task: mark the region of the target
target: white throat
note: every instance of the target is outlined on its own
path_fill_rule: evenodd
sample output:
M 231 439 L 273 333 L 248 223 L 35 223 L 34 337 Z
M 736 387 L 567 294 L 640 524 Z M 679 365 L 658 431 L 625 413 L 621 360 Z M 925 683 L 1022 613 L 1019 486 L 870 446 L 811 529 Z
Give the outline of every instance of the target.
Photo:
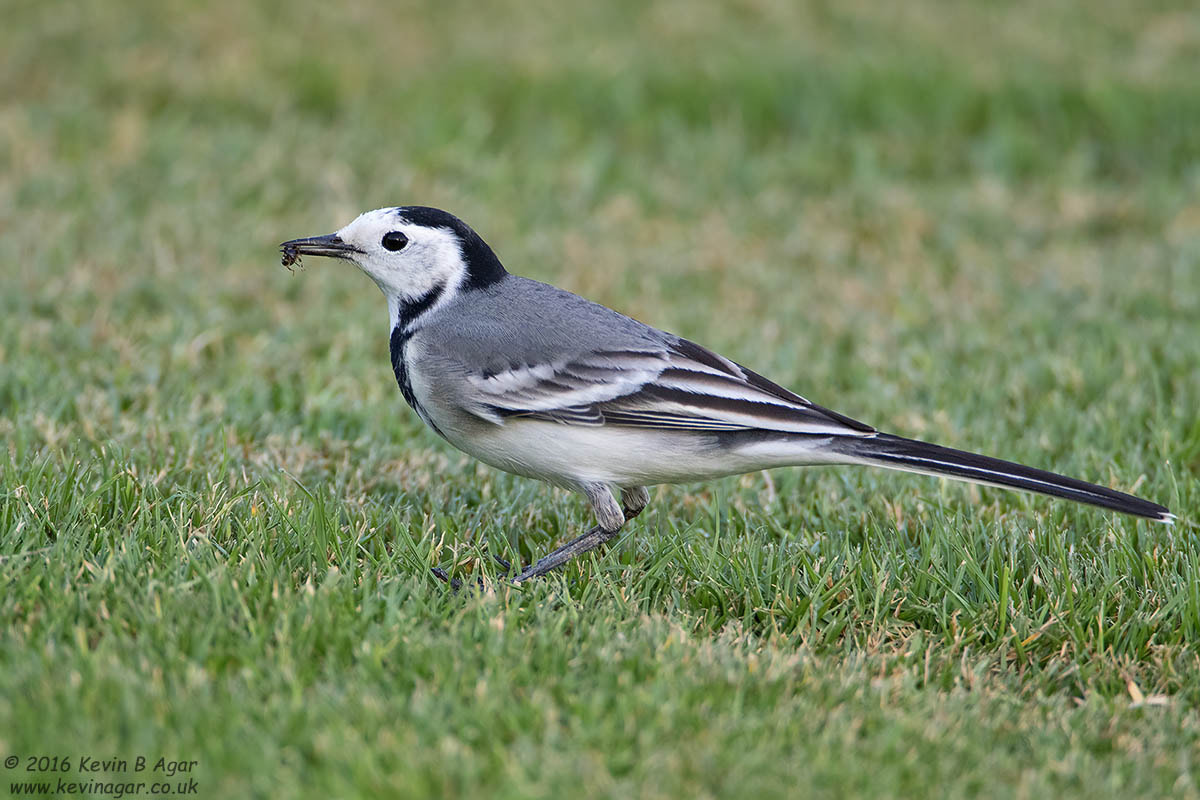
M 451 275 L 443 282 L 433 281 L 426 285 L 423 293 L 415 295 L 408 293 L 403 294 L 391 291 L 386 287 L 380 286 L 387 300 L 389 316 L 389 332 L 399 327 L 408 330 L 412 330 L 419 326 L 441 307 L 452 301 L 459 292 L 465 276 L 463 272 Z

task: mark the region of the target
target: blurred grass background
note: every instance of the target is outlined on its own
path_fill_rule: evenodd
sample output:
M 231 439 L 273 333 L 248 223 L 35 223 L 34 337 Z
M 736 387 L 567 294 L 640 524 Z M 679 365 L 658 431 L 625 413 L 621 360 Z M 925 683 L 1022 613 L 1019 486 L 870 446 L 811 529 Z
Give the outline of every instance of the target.
M 0 736 L 1 753 L 196 758 L 202 796 L 791 796 L 1047 796 L 1198 796 L 1200 557 L 1194 513 L 1200 492 L 1200 12 L 1183 2 L 860 3 L 393 3 L 40 3 L 9 1 L 0 40 Z M 442 206 L 476 226 L 512 271 L 549 281 L 711 346 L 820 402 L 880 427 L 1074 474 L 1164 502 L 1183 518 L 1174 530 L 1030 497 L 869 471 L 790 470 L 654 492 L 654 505 L 609 551 L 519 593 L 494 584 L 484 548 L 526 561 L 589 522 L 577 498 L 477 466 L 422 429 L 389 374 L 385 305 L 358 272 L 316 261 L 296 276 L 277 266 L 279 240 L 335 230 L 363 209 L 408 203 Z M 490 590 L 453 596 L 426 574 L 431 562 L 487 573 Z

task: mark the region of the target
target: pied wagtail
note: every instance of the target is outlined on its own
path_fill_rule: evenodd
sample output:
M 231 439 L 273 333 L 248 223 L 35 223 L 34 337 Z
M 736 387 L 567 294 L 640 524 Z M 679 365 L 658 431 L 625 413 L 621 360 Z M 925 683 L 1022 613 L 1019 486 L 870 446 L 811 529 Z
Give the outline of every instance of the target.
M 1170 524 L 1175 519 L 1164 506 L 1120 492 L 1038 469 L 876 431 L 873 427 L 815 404 L 713 351 L 547 284 L 509 274 L 483 238 L 457 217 L 432 207 L 408 206 L 368 211 L 334 234 L 293 240 L 280 245 L 285 266 L 305 255 L 335 257 L 353 262 L 379 286 L 389 303 L 391 363 L 404 398 L 426 424 L 457 448 L 496 468 L 577 491 L 587 497 L 599 525 L 520 572 L 517 583 L 543 574 L 610 539 L 648 504 L 648 485 L 689 482 L 789 465 L 838 464 L 872 465 L 1046 494 Z

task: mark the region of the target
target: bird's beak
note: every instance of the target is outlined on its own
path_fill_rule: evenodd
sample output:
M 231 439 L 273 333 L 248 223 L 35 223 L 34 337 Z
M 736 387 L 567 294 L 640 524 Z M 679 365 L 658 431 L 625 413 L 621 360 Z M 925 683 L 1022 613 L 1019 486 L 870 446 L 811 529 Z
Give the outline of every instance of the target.
M 280 245 L 280 250 L 286 262 L 294 262 L 297 257 L 306 255 L 331 257 L 349 259 L 353 253 L 361 253 L 359 249 L 345 242 L 336 233 L 328 235 L 297 239 L 285 242 Z

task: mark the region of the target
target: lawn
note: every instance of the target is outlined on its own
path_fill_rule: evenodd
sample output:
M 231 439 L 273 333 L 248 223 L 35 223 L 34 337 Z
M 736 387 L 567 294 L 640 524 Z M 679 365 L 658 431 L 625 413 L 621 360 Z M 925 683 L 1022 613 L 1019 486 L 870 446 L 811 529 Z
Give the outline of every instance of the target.
M 1200 13 L 1188 2 L 867 3 L 537 3 L 99 2 L 72 4 L 9 2 L 0 39 L 0 750 L 6 792 L 27 781 L 78 781 L 166 783 L 202 797 L 1200 797 Z M 350 266 L 313 259 L 292 275 L 277 262 L 280 240 L 333 231 L 364 209 L 400 204 L 438 205 L 464 217 L 493 245 L 511 271 L 555 283 L 712 347 L 820 403 L 887 430 L 1052 469 L 1158 500 L 1181 517 L 1174 528 L 1026 495 L 868 469 L 792 469 L 652 491 L 652 505 L 612 546 L 518 590 L 502 581 L 488 553 L 527 563 L 592 522 L 581 498 L 480 466 L 435 437 L 405 405 L 389 370 L 386 308 L 374 285 Z M 453 593 L 428 573 L 437 564 L 484 588 Z M 196 762 L 174 775 L 157 760 Z

